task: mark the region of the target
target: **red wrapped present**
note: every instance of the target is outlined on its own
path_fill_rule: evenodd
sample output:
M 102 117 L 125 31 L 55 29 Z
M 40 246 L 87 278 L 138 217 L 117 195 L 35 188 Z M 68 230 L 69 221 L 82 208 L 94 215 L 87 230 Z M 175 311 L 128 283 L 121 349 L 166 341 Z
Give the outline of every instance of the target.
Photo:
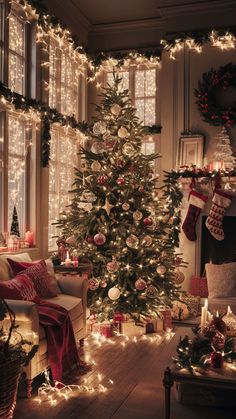
M 192 276 L 191 278 L 190 287 L 190 294 L 194 296 L 198 296 L 206 298 L 208 297 L 208 292 L 207 279 L 205 276 L 201 277 L 196 276 Z
M 112 337 L 113 335 L 113 325 L 111 323 L 107 322 L 97 323 L 97 322 L 92 324 L 92 332 L 96 332 L 100 334 L 105 337 Z

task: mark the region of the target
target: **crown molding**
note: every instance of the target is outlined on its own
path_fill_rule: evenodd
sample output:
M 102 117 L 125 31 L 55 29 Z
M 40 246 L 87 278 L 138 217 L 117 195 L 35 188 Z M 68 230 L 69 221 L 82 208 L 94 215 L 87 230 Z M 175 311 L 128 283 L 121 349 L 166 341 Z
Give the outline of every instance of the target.
M 135 32 L 138 30 L 147 30 L 155 28 L 156 29 L 161 29 L 165 26 L 165 21 L 161 17 L 159 18 L 151 18 L 133 21 L 119 22 L 120 23 L 114 22 L 116 23 L 102 24 L 93 25 L 89 32 L 96 33 L 100 33 L 117 32 L 121 31 L 130 32 Z
M 163 6 L 159 5 L 158 9 L 160 13 L 163 18 L 170 18 L 187 15 L 194 14 L 198 14 L 210 12 L 215 12 L 232 10 L 232 9 L 236 10 L 236 4 L 235 0 L 212 0 L 201 2 L 202 1 L 196 2 L 190 2 L 192 1 L 187 2 L 187 1 L 183 4 L 174 5 L 172 1 L 165 1 Z

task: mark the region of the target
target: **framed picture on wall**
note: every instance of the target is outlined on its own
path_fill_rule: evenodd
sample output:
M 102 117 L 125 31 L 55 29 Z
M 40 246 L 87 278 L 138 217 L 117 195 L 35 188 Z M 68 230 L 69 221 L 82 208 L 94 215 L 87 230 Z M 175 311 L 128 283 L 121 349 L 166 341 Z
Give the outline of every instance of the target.
M 197 167 L 202 167 L 203 165 L 203 156 L 204 136 L 201 134 L 193 134 L 189 135 L 184 135 L 180 137 L 179 148 L 180 146 L 179 153 L 179 167 L 184 166 L 190 166 L 194 165 Z

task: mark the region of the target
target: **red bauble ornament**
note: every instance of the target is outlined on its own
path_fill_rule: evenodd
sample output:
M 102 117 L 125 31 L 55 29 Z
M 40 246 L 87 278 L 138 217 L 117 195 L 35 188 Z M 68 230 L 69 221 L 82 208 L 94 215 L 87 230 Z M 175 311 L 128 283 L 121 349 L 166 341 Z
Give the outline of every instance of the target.
M 99 177 L 98 175 L 97 182 L 97 183 L 101 185 L 105 184 L 107 178 L 105 177 L 107 176 L 101 175 Z
M 139 192 L 142 192 L 140 193 L 144 192 L 145 189 L 144 186 L 141 186 L 138 188 Z
M 103 245 L 106 241 L 106 236 L 104 234 L 100 233 L 99 233 L 95 235 L 94 238 L 94 243 L 97 245 Z
M 212 326 L 218 331 L 222 334 L 225 335 L 227 330 L 227 327 L 225 323 L 222 319 L 222 318 L 218 316 L 214 316 L 212 320 L 209 325 L 210 327 Z
M 143 222 L 145 226 L 150 226 L 154 223 L 153 222 L 152 218 L 147 217 L 143 219 Z
M 221 353 L 219 352 L 212 352 L 210 358 L 211 362 L 211 366 L 214 368 L 222 368 L 223 364 L 223 357 Z
M 118 178 L 116 181 L 117 184 L 119 185 L 123 185 L 125 182 L 124 178 Z
M 87 238 L 85 239 L 87 243 L 92 244 L 94 243 L 94 239 L 93 236 L 89 235 L 85 237 Z

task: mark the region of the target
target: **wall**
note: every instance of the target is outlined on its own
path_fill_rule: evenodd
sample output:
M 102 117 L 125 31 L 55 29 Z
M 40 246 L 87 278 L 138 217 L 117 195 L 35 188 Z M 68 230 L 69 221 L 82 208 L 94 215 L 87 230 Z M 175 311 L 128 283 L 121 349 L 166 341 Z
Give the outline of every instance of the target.
M 181 51 L 177 56 L 175 61 L 169 59 L 168 54 L 164 53 L 162 59 L 162 67 L 160 77 L 161 93 L 160 91 L 162 133 L 161 134 L 161 151 L 162 155 L 161 170 L 170 170 L 176 167 L 176 157 L 178 154 L 180 134 L 184 131 L 190 131 L 200 133 L 204 135 L 205 139 L 204 151 L 205 161 L 211 161 L 213 155 L 215 144 L 214 138 L 220 131 L 220 127 L 214 127 L 203 121 L 195 103 L 196 99 L 193 93 L 194 88 L 198 87 L 198 80 L 202 80 L 202 74 L 212 68 L 218 69 L 218 67 L 231 62 L 236 65 L 235 51 L 222 51 L 209 45 L 205 45 L 201 54 L 189 50 Z M 184 258 L 188 263 L 188 267 L 183 269 L 186 279 L 183 285 L 183 289 L 188 289 L 191 276 L 195 274 L 199 274 L 199 260 L 200 254 L 199 241 L 195 242 L 190 242 L 182 232 L 180 238 L 180 250 L 183 254 Z M 184 220 L 188 206 L 188 201 L 189 185 L 184 185 L 184 197 L 182 203 L 182 220 Z M 231 144 L 236 156 L 236 130 L 235 128 L 230 131 Z M 209 199 L 203 214 L 208 214 L 211 204 Z M 236 204 L 230 210 L 229 215 L 236 215 Z M 197 234 L 199 239 L 200 231 L 200 218 L 197 227 Z M 232 93 L 235 101 L 235 88 Z

